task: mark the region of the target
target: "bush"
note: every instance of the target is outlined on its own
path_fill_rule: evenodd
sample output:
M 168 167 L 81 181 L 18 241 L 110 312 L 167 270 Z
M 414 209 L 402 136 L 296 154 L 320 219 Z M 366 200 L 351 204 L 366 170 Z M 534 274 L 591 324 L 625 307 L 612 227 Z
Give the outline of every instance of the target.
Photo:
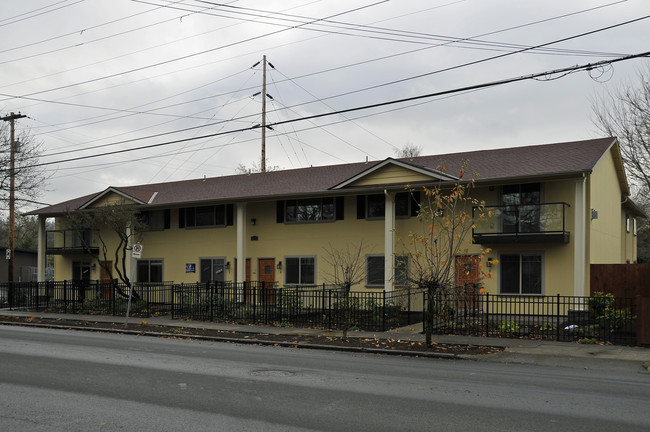
M 604 316 L 606 309 L 610 308 L 613 304 L 615 300 L 613 294 L 609 293 L 605 294 L 601 292 L 596 292 L 593 296 L 588 299 L 588 303 L 592 318 L 599 318 Z
M 502 321 L 499 325 L 499 331 L 503 333 L 513 333 L 518 332 L 520 328 L 519 324 L 514 321 L 508 320 L 504 321 Z

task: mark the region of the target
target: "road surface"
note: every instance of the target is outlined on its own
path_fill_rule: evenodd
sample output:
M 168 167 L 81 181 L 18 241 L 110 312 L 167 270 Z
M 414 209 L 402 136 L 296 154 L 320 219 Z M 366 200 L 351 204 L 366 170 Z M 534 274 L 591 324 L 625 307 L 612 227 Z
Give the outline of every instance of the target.
M 650 431 L 650 373 L 627 371 L 604 372 L 587 369 L 414 358 L 257 346 L 70 331 L 0 326 L 0 431 L 306 431 L 556 431 Z

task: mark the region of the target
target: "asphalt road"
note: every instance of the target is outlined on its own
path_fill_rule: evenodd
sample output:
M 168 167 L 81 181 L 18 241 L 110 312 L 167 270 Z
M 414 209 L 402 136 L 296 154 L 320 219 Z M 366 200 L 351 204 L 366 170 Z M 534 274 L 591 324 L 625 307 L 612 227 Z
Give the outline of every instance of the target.
M 13 431 L 281 431 L 314 430 L 354 431 L 592 431 L 650 431 L 650 373 L 600 370 L 369 355 L 130 336 L 15 327 L 0 327 L 0 430 Z

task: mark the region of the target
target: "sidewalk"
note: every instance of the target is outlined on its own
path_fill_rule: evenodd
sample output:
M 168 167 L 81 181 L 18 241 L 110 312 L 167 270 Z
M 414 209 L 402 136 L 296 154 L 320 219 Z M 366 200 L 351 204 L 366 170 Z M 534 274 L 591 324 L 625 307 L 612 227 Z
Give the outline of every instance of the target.
M 650 348 L 607 345 L 592 345 L 567 342 L 541 341 L 537 340 L 448 335 L 433 335 L 433 341 L 438 343 L 504 347 L 503 352 L 487 355 L 467 355 L 462 357 L 474 360 L 508 363 L 520 363 L 559 366 L 591 368 L 637 368 L 642 372 L 650 371 Z M 200 328 L 255 334 L 262 333 L 280 335 L 340 336 L 343 332 L 306 328 L 281 327 L 233 324 L 172 319 L 168 316 L 159 316 L 144 319 L 151 325 L 159 325 L 175 327 Z M 0 309 L 0 318 L 7 316 L 33 317 L 51 319 L 118 323 L 123 324 L 126 318 L 113 316 L 65 314 L 30 312 Z M 408 341 L 424 341 L 424 336 L 421 332 L 422 324 L 420 323 L 386 332 L 375 332 L 355 331 L 347 333 L 349 337 L 410 340 Z M 129 323 L 136 324 L 143 319 L 131 317 Z

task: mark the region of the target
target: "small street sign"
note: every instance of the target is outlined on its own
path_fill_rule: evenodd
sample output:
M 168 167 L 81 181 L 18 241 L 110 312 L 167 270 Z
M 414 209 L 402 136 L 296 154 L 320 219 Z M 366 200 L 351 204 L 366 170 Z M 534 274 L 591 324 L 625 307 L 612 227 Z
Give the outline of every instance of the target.
M 132 253 L 132 257 L 137 259 L 141 258 L 143 246 L 139 243 L 137 243 L 133 245 Z

